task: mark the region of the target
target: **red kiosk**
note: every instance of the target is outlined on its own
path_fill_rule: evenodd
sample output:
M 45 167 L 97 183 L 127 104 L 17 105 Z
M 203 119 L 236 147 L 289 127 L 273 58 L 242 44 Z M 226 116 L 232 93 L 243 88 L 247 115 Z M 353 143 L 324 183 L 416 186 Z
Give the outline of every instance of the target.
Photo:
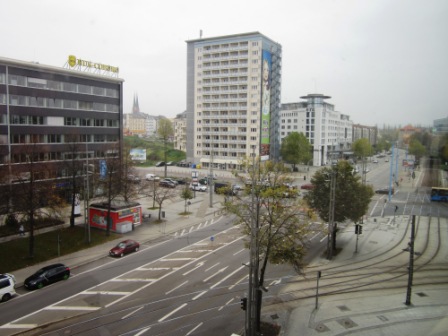
M 114 201 L 111 206 L 111 214 L 110 212 L 111 224 L 110 229 L 112 232 L 125 233 L 133 230 L 135 226 L 142 224 L 142 208 L 139 202 L 126 202 Z M 107 203 L 103 202 L 101 203 L 94 203 L 89 206 L 89 226 L 105 230 L 106 228 L 108 207 Z

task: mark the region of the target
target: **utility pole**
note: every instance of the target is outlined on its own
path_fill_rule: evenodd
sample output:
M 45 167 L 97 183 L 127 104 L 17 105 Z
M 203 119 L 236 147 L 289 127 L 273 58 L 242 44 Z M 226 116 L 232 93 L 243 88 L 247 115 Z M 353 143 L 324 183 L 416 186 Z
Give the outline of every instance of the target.
M 211 148 L 210 163 L 209 182 L 209 207 L 212 208 L 213 208 L 213 153 L 214 147 L 213 138 L 213 134 L 211 134 Z
M 257 178 L 255 168 L 255 146 L 253 146 L 252 161 L 253 175 L 252 173 L 251 210 L 252 215 L 251 228 L 250 253 L 249 280 L 248 303 L 246 313 L 246 336 L 253 336 L 256 334 L 258 327 L 258 321 L 259 289 L 258 279 L 259 267 L 258 225 L 259 217 L 258 219 L 259 208 L 255 193 L 255 189 L 257 185 Z
M 415 215 L 412 216 L 411 227 L 411 235 L 409 245 L 409 252 L 410 254 L 408 272 L 408 281 L 406 299 L 405 304 L 409 306 L 410 304 L 411 306 L 411 297 L 413 278 L 414 253 L 415 228 Z
M 327 246 L 327 259 L 331 261 L 333 254 L 333 244 L 335 231 L 334 226 L 334 222 L 335 200 L 336 178 L 336 172 L 334 168 L 332 166 L 330 185 L 330 192 L 329 215 L 329 228 Z
M 86 229 L 86 234 L 87 232 L 86 239 L 87 243 L 90 244 L 91 242 L 90 226 L 89 219 L 89 199 L 90 195 L 89 186 L 89 162 L 88 158 L 89 156 L 87 139 L 86 141 L 86 194 L 84 200 L 85 215 Z

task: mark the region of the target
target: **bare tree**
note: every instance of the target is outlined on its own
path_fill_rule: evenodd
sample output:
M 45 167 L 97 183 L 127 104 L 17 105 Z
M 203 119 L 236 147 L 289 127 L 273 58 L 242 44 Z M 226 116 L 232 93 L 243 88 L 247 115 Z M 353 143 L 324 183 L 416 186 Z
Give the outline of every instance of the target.
M 163 140 L 164 146 L 164 159 L 165 163 L 164 170 L 164 176 L 166 179 L 167 175 L 167 164 L 166 166 L 167 158 L 167 148 L 166 148 L 168 140 L 173 136 L 174 132 L 173 127 L 171 121 L 165 118 L 159 120 L 157 128 L 157 133 L 159 137 Z
M 264 289 L 265 274 L 269 261 L 274 264 L 281 263 L 291 264 L 299 273 L 302 268 L 302 261 L 306 252 L 307 240 L 306 236 L 309 231 L 312 217 L 312 212 L 308 210 L 303 202 L 294 198 L 295 191 L 290 189 L 289 184 L 290 180 L 286 173 L 286 169 L 282 163 L 275 163 L 270 161 L 262 162 L 254 160 L 246 160 L 242 163 L 248 173 L 245 177 L 239 177 L 246 187 L 243 193 L 227 199 L 225 203 L 226 209 L 237 217 L 236 223 L 242 225 L 243 232 L 251 238 L 245 247 L 250 248 L 251 260 L 255 260 L 253 279 L 252 288 L 255 294 L 251 294 L 250 309 L 256 309 L 256 323 L 258 331 L 260 324 L 260 315 L 262 300 L 262 289 Z
M 171 200 L 175 198 L 177 194 L 176 190 L 172 188 L 158 187 L 156 190 L 154 199 L 157 204 L 159 205 L 158 218 L 159 222 L 161 219 L 162 208 L 162 204 L 167 200 Z
M 29 257 L 34 258 L 34 231 L 36 218 L 43 217 L 48 217 L 56 214 L 60 215 L 61 209 L 65 206 L 65 202 L 54 192 L 54 182 L 48 179 L 48 173 L 45 165 L 39 162 L 39 156 L 43 149 L 38 150 L 38 145 L 32 144 L 20 148 L 28 161 L 15 167 L 15 178 L 13 185 L 11 198 L 14 212 L 20 213 L 27 221 L 29 228 Z

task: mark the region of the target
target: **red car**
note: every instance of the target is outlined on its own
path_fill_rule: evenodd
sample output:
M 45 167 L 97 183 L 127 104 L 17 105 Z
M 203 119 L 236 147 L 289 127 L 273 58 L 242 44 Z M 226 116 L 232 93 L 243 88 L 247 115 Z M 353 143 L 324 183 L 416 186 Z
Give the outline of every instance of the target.
M 113 257 L 122 257 L 126 254 L 132 252 L 136 252 L 139 250 L 140 244 L 134 240 L 128 239 L 129 240 L 122 241 L 109 251 L 109 255 Z
M 309 184 L 305 184 L 300 187 L 301 189 L 306 190 L 310 190 L 314 188 L 314 185 L 310 183 Z

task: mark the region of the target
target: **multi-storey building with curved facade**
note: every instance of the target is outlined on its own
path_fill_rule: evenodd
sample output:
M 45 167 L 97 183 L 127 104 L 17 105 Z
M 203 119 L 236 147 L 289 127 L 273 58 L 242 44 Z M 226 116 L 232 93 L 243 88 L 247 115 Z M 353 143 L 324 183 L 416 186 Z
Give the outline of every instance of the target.
M 123 79 L 97 72 L 80 71 L 75 68 L 63 68 L 5 58 L 0 58 L 0 167 L 3 173 L 3 184 L 7 179 L 4 175 L 9 174 L 9 180 L 26 177 L 31 163 L 33 163 L 33 179 L 38 180 L 54 180 L 56 188 L 69 188 L 70 182 L 64 163 L 70 160 L 89 161 L 89 164 L 95 165 L 109 154 L 116 155 L 121 149 L 123 130 L 122 124 L 123 116 Z M 98 63 L 84 62 L 89 66 L 96 67 Z

